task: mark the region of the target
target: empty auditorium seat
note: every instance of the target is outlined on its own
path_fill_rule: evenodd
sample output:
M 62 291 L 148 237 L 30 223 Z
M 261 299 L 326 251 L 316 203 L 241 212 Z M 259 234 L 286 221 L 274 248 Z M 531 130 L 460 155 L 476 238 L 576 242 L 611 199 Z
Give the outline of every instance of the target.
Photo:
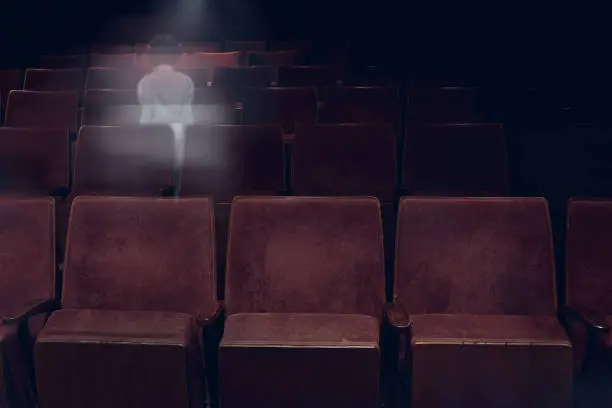
M 58 129 L 21 129 L 0 127 L 0 194 L 16 194 L 61 196 L 69 185 L 69 135 L 66 130 Z
M 9 69 L 7 70 L 0 70 L 0 107 L 2 114 L 5 108 L 8 96 L 11 90 L 17 90 L 22 88 L 22 71 L 18 69 Z
M 221 48 L 220 43 L 216 42 L 188 42 L 182 44 L 182 48 L 185 53 L 192 53 L 196 52 L 209 53 L 213 53 L 220 52 Z
M 181 180 L 181 195 L 208 195 L 213 197 L 216 202 L 231 202 L 234 196 L 247 194 L 254 195 L 260 194 L 275 195 L 284 192 L 282 131 L 278 125 L 249 125 L 233 126 L 193 126 L 188 128 L 186 136 L 185 159 Z
M 122 69 L 122 70 L 106 68 L 89 68 L 87 72 L 87 77 L 85 87 L 87 89 L 136 89 L 139 81 L 143 77 L 144 73 L 138 70 L 130 69 Z
M 235 67 L 240 65 L 240 52 L 221 52 L 219 53 L 199 53 L 185 54 L 182 59 L 179 65 L 179 69 L 197 69 L 223 67 Z
M 208 327 L 218 312 L 215 284 L 212 204 L 208 199 L 181 199 L 78 197 L 74 202 L 70 217 L 69 240 L 65 264 L 62 300 L 64 308 L 51 316 L 36 342 L 35 359 L 40 405 L 50 408 L 72 406 L 104 407 L 165 406 L 188 408 L 202 405 L 202 327 Z
M 238 52 L 259 51 L 266 51 L 266 41 L 227 41 L 224 46 L 225 51 L 229 52 L 233 52 L 238 51 Z
M 66 91 L 11 91 L 9 95 L 6 112 L 5 122 L 5 126 L 10 127 L 33 128 L 55 128 L 68 130 L 72 133 L 76 133 L 77 127 L 77 119 L 78 97 L 76 92 Z
M 141 110 L 135 89 L 127 90 L 104 90 L 88 89 L 85 93 L 83 111 L 81 121 L 82 125 L 110 126 L 121 125 L 131 125 L 140 123 Z
M 152 196 L 158 196 L 167 191 L 172 184 L 172 177 L 174 161 L 174 135 L 168 126 L 106 126 L 102 127 L 84 126 L 80 130 L 77 148 L 72 191 L 73 196 L 81 195 Z
M 344 73 L 343 84 L 349 86 L 400 86 L 404 81 L 404 80 L 398 67 L 390 66 L 348 66 Z
M 297 60 L 295 51 L 282 51 L 270 52 L 252 51 L 248 53 L 248 65 L 253 66 L 291 66 L 295 65 Z
M 116 69 L 131 69 L 135 68 L 136 64 L 136 56 L 134 53 L 118 54 L 99 54 L 92 53 L 90 56 L 89 66 L 92 67 L 113 68 Z
M 317 122 L 317 98 L 315 88 L 262 88 L 260 89 L 252 89 L 245 93 L 245 97 L 243 109 L 243 122 L 249 124 L 280 124 L 287 139 L 290 140 L 295 130 L 296 123 L 308 123 L 313 124 Z
M 401 106 L 398 88 L 394 87 L 335 87 L 327 89 L 325 103 L 320 107 L 319 116 L 320 123 L 378 123 L 385 122 L 392 123 L 396 132 L 399 132 L 399 128 L 401 121 Z
M 39 59 L 39 67 L 47 69 L 80 69 L 84 68 L 87 64 L 88 56 L 86 55 L 41 55 Z
M 235 92 L 238 92 L 248 87 L 268 87 L 273 80 L 273 76 L 274 72 L 268 67 L 219 67 L 214 70 L 212 81 L 212 85 L 231 89 Z
M 396 195 L 395 143 L 393 130 L 390 124 L 342 124 L 338 125 L 298 125 L 293 145 L 292 184 L 293 193 L 297 195 L 314 196 L 337 196 L 360 195 L 376 196 L 382 202 L 393 202 Z
M 55 269 L 53 228 L 54 224 L 53 200 L 49 198 L 37 198 L 35 199 L 0 199 L 0 256 L 2 260 L 2 272 L 0 276 L 0 364 L 0 400 L 4 406 L 30 408 L 36 406 L 33 389 L 33 380 L 30 376 L 31 340 L 38 334 L 29 330 L 28 320 L 35 315 L 49 311 L 54 307 L 54 281 Z
M 193 119 L 195 124 L 206 124 L 210 125 L 223 124 L 238 124 L 240 120 L 240 112 L 235 108 L 236 100 L 234 93 L 229 89 L 215 86 L 197 89 L 194 91 L 194 97 L 192 105 Z
M 239 197 L 232 204 L 225 299 L 228 316 L 219 352 L 219 373 L 221 401 L 225 408 L 237 408 L 249 404 L 274 408 L 293 406 L 302 407 L 373 407 L 378 405 L 379 341 L 379 327 L 383 313 L 384 291 L 384 270 L 379 207 L 377 199 L 367 198 Z
M 93 44 L 90 49 L 91 53 L 100 54 L 129 54 L 134 52 L 134 46 L 129 44 Z
M 430 123 L 476 123 L 485 121 L 484 106 L 482 106 L 482 92 L 480 88 L 472 87 L 443 87 L 439 88 L 418 88 L 409 90 L 409 94 L 407 115 L 409 122 Z
M 496 124 L 450 124 L 446 125 L 422 125 L 406 136 L 410 142 L 407 146 L 404 167 L 403 184 L 412 195 L 470 196 L 507 196 L 510 192 L 505 136 L 503 126 Z
M 83 84 L 83 75 L 81 69 L 27 69 L 25 75 L 24 89 L 34 91 L 72 91 L 81 92 Z
M 278 74 L 277 85 L 281 87 L 297 87 L 304 86 L 325 87 L 337 85 L 340 79 L 340 76 L 338 70 L 331 67 L 319 66 L 296 66 L 292 67 L 279 67 Z
M 572 407 L 572 346 L 556 316 L 553 249 L 548 210 L 546 200 L 534 198 L 404 198 L 399 205 L 394 298 L 398 312 L 412 322 L 404 340 L 410 356 L 406 370 L 412 372 L 412 407 L 488 406 L 505 407 Z M 403 381 L 400 386 L 405 390 L 409 384 Z
M 589 365 L 602 365 L 606 367 L 612 356 L 612 339 L 610 333 L 612 322 L 612 303 L 609 296 L 612 285 L 611 265 L 612 261 L 608 244 L 612 235 L 612 200 L 594 200 L 574 199 L 569 201 L 568 212 L 566 258 L 566 295 L 567 307 L 563 314 L 571 334 L 575 353 L 575 367 L 578 374 L 584 371 L 591 372 Z

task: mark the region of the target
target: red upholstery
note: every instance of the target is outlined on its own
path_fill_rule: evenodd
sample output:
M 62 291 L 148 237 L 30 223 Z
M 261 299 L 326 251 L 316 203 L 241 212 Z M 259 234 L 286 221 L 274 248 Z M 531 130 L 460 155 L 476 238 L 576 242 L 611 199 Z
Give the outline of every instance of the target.
M 108 90 L 88 89 L 85 93 L 83 111 L 81 121 L 82 126 L 105 126 L 134 125 L 140 123 L 141 109 L 135 89 L 125 90 Z
M 196 53 L 184 55 L 180 65 L 181 68 L 192 69 L 215 68 L 218 67 L 235 67 L 240 65 L 240 52 L 224 52 L 222 53 Z
M 132 53 L 118 54 L 101 54 L 92 53 L 90 56 L 89 67 L 98 67 L 120 69 L 133 69 L 136 65 L 136 54 Z
M 270 125 L 254 126 L 216 126 L 212 127 L 194 126 L 187 130 L 184 167 L 182 173 L 181 195 L 210 195 L 218 202 L 230 202 L 234 196 L 248 194 L 279 194 L 284 189 L 283 174 L 283 155 L 282 134 L 279 126 Z
M 319 87 L 336 85 L 340 78 L 338 70 L 331 67 L 319 66 L 297 66 L 293 67 L 279 67 L 277 85 L 282 87 L 301 86 L 312 86 Z
M 184 52 L 189 53 L 199 52 L 206 53 L 213 53 L 220 52 L 221 48 L 220 43 L 216 42 L 188 42 L 182 44 L 182 48 Z
M 8 69 L 6 70 L 0 70 L 0 108 L 4 108 L 6 104 L 9 93 L 12 90 L 18 90 L 22 88 L 22 71 L 18 69 Z
M 457 125 L 423 125 L 406 136 L 410 141 L 407 146 L 404 167 L 404 184 L 413 195 L 499 196 L 508 196 L 510 191 L 505 137 L 503 127 L 496 124 L 461 124 Z
M 295 195 L 316 196 L 368 195 L 377 197 L 381 202 L 392 203 L 396 194 L 395 143 L 393 130 L 390 124 L 343 124 L 339 125 L 298 125 L 293 147 L 292 189 Z
M 266 51 L 266 41 L 227 41 L 224 47 L 225 51 Z
M 430 123 L 476 123 L 484 121 L 483 108 L 481 105 L 482 92 L 479 88 L 471 87 L 444 87 L 431 89 L 423 88 L 417 88 L 410 91 L 407 114 L 409 122 Z
M 445 199 L 406 197 L 400 200 L 396 256 L 395 299 L 412 318 L 411 341 L 412 371 L 412 403 L 414 407 L 479 406 L 497 406 L 570 407 L 572 399 L 572 366 L 571 345 L 556 319 L 553 251 L 547 203 L 543 200 L 532 198 Z
M 252 51 L 248 53 L 248 65 L 253 66 L 292 66 L 296 64 L 297 60 L 297 55 L 295 51 L 280 51 L 272 52 Z
M 104 54 L 128 54 L 134 52 L 134 46 L 129 44 L 93 44 L 90 49 L 91 53 Z
M 248 87 L 265 87 L 269 86 L 273 78 L 273 73 L 271 69 L 267 67 L 219 67 L 214 70 L 212 81 L 213 86 L 217 86 L 234 89 Z
M 83 77 L 81 69 L 62 69 L 58 70 L 42 69 L 27 69 L 25 75 L 24 89 L 35 91 L 75 91 L 80 92 L 83 85 Z
M 213 79 L 213 68 L 205 68 L 201 69 L 182 69 L 179 71 L 190 77 L 193 82 L 196 89 L 200 89 L 209 86 Z
M 65 265 L 63 300 L 65 309 L 53 315 L 37 341 L 36 354 L 37 379 L 41 405 L 48 407 L 82 406 L 99 407 L 129 407 L 161 404 L 165 406 L 184 407 L 201 406 L 201 344 L 193 319 L 210 319 L 217 311 L 215 280 L 212 203 L 207 199 L 182 199 L 110 198 L 77 197 L 73 203 Z M 97 256 L 91 257 L 93 247 Z
M 251 90 L 246 95 L 243 110 L 243 119 L 244 123 L 253 124 L 281 124 L 284 134 L 290 134 L 294 133 L 296 124 L 301 123 L 313 124 L 317 122 L 317 100 L 316 93 L 314 88 L 264 88 Z
M 398 89 L 395 87 L 334 87 L 327 90 L 325 103 L 320 107 L 320 123 L 379 123 L 383 122 L 392 123 L 399 137 L 399 126 L 401 119 L 401 108 Z
M 87 64 L 88 55 L 41 55 L 39 59 L 39 67 L 47 69 L 79 69 L 84 68 Z
M 221 395 L 224 406 L 230 408 L 242 406 L 248 401 L 255 405 L 274 407 L 289 406 L 339 406 L 370 407 L 378 404 L 378 328 L 384 294 L 384 268 L 379 205 L 374 198 L 358 198 L 242 197 L 234 200 L 232 207 L 227 268 L 226 303 L 229 315 L 220 349 L 220 373 Z
M 53 227 L 53 200 L 49 198 L 35 199 L 0 199 L 0 257 L 1 261 L 0 286 L 0 318 L 17 317 L 31 308 L 54 297 L 55 253 Z M 17 324 L 0 323 L 0 405 L 29 408 L 34 407 L 25 351 L 29 353 L 19 341 Z
M 30 129 L 0 128 L 0 192 L 7 194 L 53 195 L 53 191 L 63 188 L 67 188 L 69 184 L 69 136 L 66 131 L 59 129 Z
M 82 126 L 79 136 L 75 165 L 72 191 L 73 195 L 101 195 L 158 196 L 165 189 L 172 185 L 172 176 L 174 161 L 174 136 L 171 129 L 165 126 L 138 126 L 104 127 Z
M 220 87 L 206 87 L 195 90 L 192 108 L 194 123 L 204 125 L 235 124 L 239 123 L 240 117 L 240 113 L 235 108 L 236 96 L 232 90 Z
M 144 74 L 145 73 L 135 70 L 121 70 L 106 68 L 89 68 L 87 72 L 87 77 L 85 85 L 86 89 L 136 89 L 138 83 Z
M 76 133 L 77 127 L 77 119 L 78 97 L 76 92 L 64 91 L 60 92 L 42 91 L 11 91 L 8 101 L 5 120 L 5 126 L 27 128 L 53 128 L 64 129 Z

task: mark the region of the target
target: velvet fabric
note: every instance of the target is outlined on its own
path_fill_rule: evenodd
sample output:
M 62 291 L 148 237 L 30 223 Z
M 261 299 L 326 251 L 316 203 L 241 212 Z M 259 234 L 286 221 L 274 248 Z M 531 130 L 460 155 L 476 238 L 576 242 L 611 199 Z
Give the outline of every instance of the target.
M 310 196 L 340 196 L 363 195 L 374 196 L 384 203 L 393 203 L 396 193 L 395 140 L 393 130 L 390 124 L 342 124 L 338 125 L 298 125 L 292 151 L 293 155 L 292 166 L 292 189 L 294 194 Z
M 405 150 L 403 183 L 412 195 L 468 196 L 508 196 L 510 189 L 505 135 L 501 125 L 493 124 L 456 124 L 451 125 L 423 125 L 407 136 L 409 142 Z
M 421 198 L 403 197 L 399 204 L 396 258 L 395 296 L 409 314 L 445 313 L 477 314 L 555 315 L 556 311 L 555 298 L 553 250 L 547 202 L 541 198 Z
M 46 407 L 104 407 L 167 406 L 188 408 L 202 406 L 202 398 L 200 377 L 201 355 L 198 349 L 198 331 L 191 315 L 162 312 L 63 309 L 52 315 L 39 337 L 36 346 L 36 366 L 40 405 Z
M 87 55 L 41 55 L 39 59 L 39 64 L 37 65 L 41 68 L 52 69 L 74 69 L 76 68 L 81 69 L 85 67 L 88 59 Z
M 340 81 L 340 74 L 339 70 L 332 67 L 322 66 L 296 66 L 292 67 L 282 66 L 278 70 L 277 85 L 283 87 L 327 87 L 335 85 Z
M 297 55 L 296 51 L 275 51 L 271 52 L 251 51 L 248 54 L 248 66 L 269 66 L 273 67 L 288 66 L 292 66 L 296 64 L 297 60 Z
M 18 69 L 5 69 L 0 71 L 0 108 L 5 108 L 8 97 L 9 91 L 14 90 L 21 89 L 23 72 Z M 1 110 L 4 112 L 4 109 Z
M 418 123 L 476 123 L 483 122 L 486 116 L 483 114 L 482 97 L 482 92 L 480 88 L 472 87 L 442 87 L 438 88 L 414 88 L 409 91 L 409 99 L 407 111 L 407 119 L 409 124 Z
M 0 317 L 10 317 L 17 311 L 26 311 L 31 307 L 54 297 L 55 252 L 54 241 L 54 203 L 52 198 L 13 198 L 15 199 L 0 199 L 0 272 Z
M 71 91 L 80 92 L 83 85 L 83 72 L 79 69 L 66 69 L 56 70 L 31 68 L 31 69 L 26 70 L 25 76 L 24 89 L 34 91 Z
M 136 89 L 139 81 L 143 77 L 144 73 L 133 69 L 122 69 L 124 70 L 105 68 L 88 68 L 85 86 L 86 89 Z
M 225 67 L 236 67 L 240 65 L 241 52 L 221 52 L 219 53 L 201 53 L 185 54 L 180 64 L 180 68 L 195 69 Z
M 72 191 L 73 195 L 143 195 L 158 196 L 162 190 L 172 185 L 172 180 L 174 161 L 174 135 L 168 126 L 147 126 L 103 127 L 83 126 L 79 134 Z
M 369 315 L 378 319 L 382 316 L 382 305 L 384 297 L 384 271 L 383 248 L 379 203 L 375 198 L 239 197 L 233 201 L 230 225 L 225 300 L 228 313 L 329 313 Z
M 243 122 L 249 124 L 281 124 L 284 134 L 294 134 L 296 123 L 308 123 L 313 124 L 317 122 L 317 98 L 315 88 L 262 88 L 260 89 L 253 89 L 246 93 L 243 109 Z
M 218 42 L 187 42 L 181 44 L 182 50 L 186 53 L 202 52 L 205 53 L 215 53 L 221 51 L 221 44 Z
M 212 81 L 214 70 L 213 68 L 203 68 L 199 69 L 181 69 L 178 71 L 190 77 L 193 82 L 196 89 L 200 89 L 208 87 Z
M 135 125 L 140 123 L 141 109 L 137 95 L 136 90 L 106 90 L 88 89 L 85 93 L 83 110 L 81 120 L 82 126 L 108 126 Z
M 77 197 L 73 203 L 70 219 L 64 275 L 63 305 L 67 308 L 164 311 L 211 317 L 216 311 L 216 298 L 212 203 L 206 198 L 181 199 Z
M 213 86 L 217 86 L 225 88 L 229 88 L 234 90 L 246 87 L 268 87 L 271 83 L 273 81 L 274 73 L 272 69 L 268 67 L 220 67 L 215 69 L 212 78 L 212 82 Z
M 274 195 L 282 193 L 284 187 L 282 130 L 279 125 L 244 125 L 240 126 L 191 126 L 187 131 L 184 162 L 181 179 L 180 195 L 210 195 L 218 202 L 231 202 L 234 196 L 250 194 Z
M 76 134 L 77 128 L 77 119 L 78 97 L 76 92 L 66 91 L 57 92 L 51 91 L 17 91 L 12 91 L 9 95 L 4 125 L 10 127 L 33 128 L 57 128 L 67 130 Z
M 69 135 L 67 131 L 60 129 L 22 129 L 6 128 L 0 128 L 0 193 L 9 194 L 49 195 L 52 190 L 69 187 Z
M 89 66 L 92 67 L 113 68 L 116 69 L 131 69 L 135 68 L 136 64 L 136 54 L 132 53 L 118 54 L 107 54 L 91 53 L 89 57 Z

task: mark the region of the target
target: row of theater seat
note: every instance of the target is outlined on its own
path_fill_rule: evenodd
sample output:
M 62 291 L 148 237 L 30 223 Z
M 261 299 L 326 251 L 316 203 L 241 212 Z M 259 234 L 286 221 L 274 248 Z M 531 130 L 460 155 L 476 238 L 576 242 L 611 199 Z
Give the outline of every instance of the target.
M 588 346 L 601 353 L 610 351 L 610 269 L 612 262 L 606 243 L 612 238 L 612 202 L 572 201 L 569 205 L 567 307 L 556 304 L 552 242 L 546 200 L 525 198 L 402 198 L 399 209 L 393 303 L 385 306 L 383 246 L 379 204 L 374 198 L 241 197 L 234 200 L 231 217 L 224 309 L 215 296 L 213 205 L 207 198 L 76 198 L 71 216 L 61 298 L 54 297 L 53 202 L 49 199 L 0 200 L 0 245 L 5 263 L 0 279 L 2 364 L 0 391 L 29 407 L 30 387 L 27 358 L 33 342 L 37 392 L 42 407 L 127 407 L 153 405 L 180 407 L 202 406 L 202 374 L 205 369 L 209 394 L 215 400 L 218 380 L 222 407 L 239 408 L 247 404 L 271 407 L 376 407 L 381 393 L 388 397 L 409 390 L 412 407 L 490 406 L 571 407 L 573 369 L 580 372 L 587 344 L 580 339 L 591 338 Z M 587 320 L 578 311 L 590 309 L 606 316 L 596 321 Z M 54 312 L 46 323 L 37 315 L 59 307 L 59 299 L 63 308 Z M 381 359 L 394 369 L 381 374 Z M 561 324 L 571 331 L 571 344 Z

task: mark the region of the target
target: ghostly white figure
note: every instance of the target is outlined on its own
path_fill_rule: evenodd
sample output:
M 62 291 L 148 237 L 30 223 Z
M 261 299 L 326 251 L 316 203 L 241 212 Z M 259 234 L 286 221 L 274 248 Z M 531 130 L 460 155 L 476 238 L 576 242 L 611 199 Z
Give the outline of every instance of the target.
M 171 35 L 158 35 L 150 42 L 147 52 L 153 66 L 152 72 L 144 76 L 140 81 L 137 88 L 138 98 L 141 108 L 140 124 L 165 124 L 171 127 L 175 136 L 176 158 L 178 168 L 182 165 L 184 155 L 185 133 L 185 127 L 193 123 L 192 105 L 194 94 L 194 83 L 190 77 L 175 70 L 172 66 L 180 56 L 180 46 Z

